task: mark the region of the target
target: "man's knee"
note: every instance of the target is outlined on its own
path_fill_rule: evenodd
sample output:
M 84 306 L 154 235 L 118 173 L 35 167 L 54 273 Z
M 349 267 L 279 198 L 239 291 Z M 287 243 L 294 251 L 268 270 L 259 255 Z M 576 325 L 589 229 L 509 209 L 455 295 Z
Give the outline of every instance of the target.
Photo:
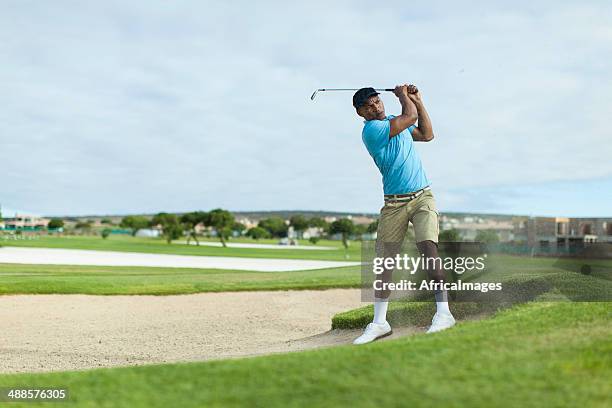
M 421 253 L 422 254 L 426 256 L 431 256 L 436 257 L 438 253 L 438 244 L 435 242 L 431 240 L 426 240 L 424 241 L 418 242 L 416 243 L 417 247 Z
M 427 273 L 429 278 L 439 282 L 445 280 L 445 274 L 441 264 L 441 260 L 438 255 L 438 246 L 436 242 L 429 240 L 417 242 L 417 247 L 421 254 L 424 258 L 425 269 Z
M 391 293 L 392 292 L 388 289 L 384 289 L 386 290 L 375 290 L 374 295 L 376 299 L 387 299 L 390 297 Z

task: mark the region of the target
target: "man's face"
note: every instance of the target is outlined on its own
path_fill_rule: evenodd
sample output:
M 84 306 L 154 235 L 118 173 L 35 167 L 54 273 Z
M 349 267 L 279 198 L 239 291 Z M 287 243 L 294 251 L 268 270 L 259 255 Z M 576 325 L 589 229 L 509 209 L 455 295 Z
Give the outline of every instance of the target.
M 375 119 L 380 120 L 384 120 L 386 116 L 385 114 L 384 105 L 382 101 L 377 94 L 369 98 L 368 99 L 365 104 L 360 107 L 357 111 L 358 115 L 369 121 Z

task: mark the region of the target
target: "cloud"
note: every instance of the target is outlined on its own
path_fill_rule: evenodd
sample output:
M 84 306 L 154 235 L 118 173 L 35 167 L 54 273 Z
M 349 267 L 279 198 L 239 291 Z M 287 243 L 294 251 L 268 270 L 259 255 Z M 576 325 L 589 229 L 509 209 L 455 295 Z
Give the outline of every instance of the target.
M 407 81 L 419 84 L 436 130 L 436 141 L 418 146 L 429 175 L 441 197 L 472 189 L 600 178 L 612 175 L 608 117 L 612 87 L 609 58 L 611 52 L 610 5 L 603 3 L 506 3 L 474 2 L 467 6 L 436 2 L 416 8 L 389 1 L 373 9 L 367 2 L 312 2 L 288 5 L 280 2 L 174 2 L 86 3 L 68 1 L 29 5 L 25 2 L 10 2 L 0 17 L 2 67 L 0 127 L 5 185 L 3 199 L 12 206 L 49 214 L 173 211 L 225 207 L 236 210 L 257 209 L 321 209 L 377 211 L 381 201 L 380 177 L 360 141 L 361 122 L 350 105 L 350 94 L 323 94 L 311 103 L 308 95 L 318 87 L 390 86 Z M 396 113 L 399 105 L 392 96 L 384 95 L 387 111 Z M 482 207 L 466 199 L 464 211 Z

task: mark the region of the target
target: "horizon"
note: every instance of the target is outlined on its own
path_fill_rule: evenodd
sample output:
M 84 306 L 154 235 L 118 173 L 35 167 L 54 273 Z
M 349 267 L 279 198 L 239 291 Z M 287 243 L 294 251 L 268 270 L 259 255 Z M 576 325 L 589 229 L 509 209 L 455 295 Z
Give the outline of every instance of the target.
M 20 214 L 37 216 L 43 218 L 81 218 L 94 217 L 98 218 L 103 217 L 122 217 L 134 215 L 152 216 L 161 212 L 176 214 L 181 214 L 196 211 L 209 211 L 213 209 L 205 210 L 198 209 L 183 211 L 166 211 L 148 212 L 112 213 L 84 214 L 57 214 L 53 215 L 45 214 L 38 214 L 25 211 L 9 212 L 2 208 L 2 218 L 10 218 L 7 214 Z M 553 218 L 597 219 L 612 218 L 612 215 L 579 216 L 559 214 L 531 214 L 509 213 L 478 212 L 462 211 L 440 211 L 440 215 L 453 215 L 451 214 L 464 215 L 487 216 L 493 217 L 497 216 L 504 217 L 530 217 Z M 242 210 L 236 211 L 229 209 L 225 209 L 234 214 L 265 213 L 293 213 L 298 214 L 317 213 L 347 215 L 379 216 L 379 212 L 358 212 L 327 210 L 306 210 L 302 209 L 298 210 Z

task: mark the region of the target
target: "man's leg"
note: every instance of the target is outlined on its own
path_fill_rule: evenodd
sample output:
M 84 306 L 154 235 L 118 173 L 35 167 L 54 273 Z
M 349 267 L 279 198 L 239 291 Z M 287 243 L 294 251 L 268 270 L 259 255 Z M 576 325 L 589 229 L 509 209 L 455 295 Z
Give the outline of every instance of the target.
M 445 278 L 444 272 L 442 271 L 441 262 L 437 261 L 438 257 L 438 244 L 430 240 L 426 240 L 416 243 L 419 253 L 423 256 L 426 261 L 429 260 L 429 262 L 425 262 L 425 268 L 429 279 L 440 283 L 444 282 Z M 435 297 L 437 309 L 437 313 L 444 313 L 451 314 L 448 305 L 448 294 L 446 290 L 437 290 L 435 293 Z
M 416 244 L 420 254 L 425 258 L 425 268 L 429 279 L 439 283 L 444 282 L 445 277 L 440 260 L 438 260 L 438 237 L 439 231 L 438 216 L 432 192 L 428 191 L 412 203 L 411 210 L 411 220 L 414 226 L 415 232 Z M 428 333 L 439 331 L 451 327 L 455 324 L 455 320 L 450 311 L 448 304 L 448 295 L 446 290 L 437 290 L 435 296 L 437 310 L 430 327 Z
M 391 203 L 385 205 L 381 211 L 377 232 L 376 249 L 376 257 L 394 257 L 399 253 L 406 234 L 408 223 L 408 218 L 406 210 L 405 203 Z M 373 322 L 367 326 L 364 334 L 355 340 L 353 344 L 362 344 L 367 343 L 391 333 L 391 329 L 386 319 L 390 290 L 386 289 L 384 290 L 375 290 L 374 295 L 374 315 Z M 393 269 L 385 269 L 380 276 L 380 280 L 384 283 L 391 282 Z

